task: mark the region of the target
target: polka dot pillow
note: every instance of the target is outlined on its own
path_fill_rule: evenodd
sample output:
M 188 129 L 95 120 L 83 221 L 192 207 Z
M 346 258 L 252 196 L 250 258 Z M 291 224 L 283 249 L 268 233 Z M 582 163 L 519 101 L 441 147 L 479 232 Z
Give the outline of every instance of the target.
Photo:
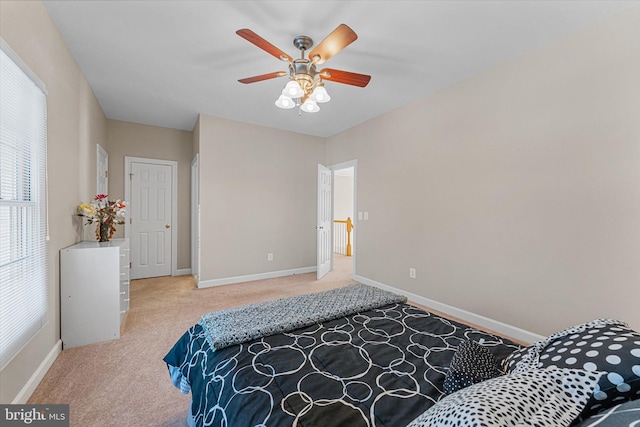
M 476 342 L 469 340 L 461 343 L 458 347 L 453 357 L 448 371 L 446 375 L 443 388 L 446 394 L 450 394 L 461 389 L 486 380 L 499 376 L 503 374 L 495 357 L 487 348 Z
M 445 397 L 409 424 L 409 427 L 445 427 L 449 426 L 462 427 L 478 427 L 482 426 L 501 427 L 525 426 L 546 427 L 567 427 L 581 413 L 601 374 L 582 370 L 552 368 L 548 369 L 533 370 L 501 376 L 471 386 Z
M 578 368 L 590 371 L 599 371 L 604 373 L 595 389 L 593 394 L 581 416 L 583 418 L 625 401 L 640 398 L 640 334 L 632 330 L 625 323 L 610 319 L 599 319 L 555 333 L 545 340 L 513 353 L 505 359 L 506 372 L 519 372 L 527 369 L 552 367 L 569 368 Z

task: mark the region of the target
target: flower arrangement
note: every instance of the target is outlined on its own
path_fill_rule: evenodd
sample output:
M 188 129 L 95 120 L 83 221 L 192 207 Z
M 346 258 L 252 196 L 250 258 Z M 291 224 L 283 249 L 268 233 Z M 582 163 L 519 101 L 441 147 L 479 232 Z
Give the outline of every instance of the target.
M 124 224 L 126 213 L 126 202 L 119 200 L 109 201 L 107 195 L 103 194 L 98 194 L 91 202 L 80 204 L 77 208 L 77 214 L 86 218 L 88 224 L 98 223 L 96 230 L 96 240 L 103 241 L 107 241 L 111 239 L 116 230 L 115 224 Z

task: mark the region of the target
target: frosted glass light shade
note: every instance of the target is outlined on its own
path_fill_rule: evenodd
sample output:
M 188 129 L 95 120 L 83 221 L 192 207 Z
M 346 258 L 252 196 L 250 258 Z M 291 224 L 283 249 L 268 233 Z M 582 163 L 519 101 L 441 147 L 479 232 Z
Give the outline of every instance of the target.
M 307 99 L 302 105 L 301 108 L 303 111 L 311 113 L 318 112 L 320 109 L 316 102 L 312 101 L 311 99 Z
M 295 102 L 289 97 L 285 95 L 280 95 L 280 97 L 276 100 L 275 105 L 280 108 L 285 109 L 290 109 L 295 107 Z
M 299 98 L 303 96 L 304 92 L 297 81 L 294 80 L 290 80 L 286 85 L 282 92 L 282 94 L 291 98 Z
M 314 89 L 314 90 L 310 98 L 315 102 L 319 103 L 323 103 L 327 102 L 331 99 L 325 88 L 323 86 L 319 86 Z

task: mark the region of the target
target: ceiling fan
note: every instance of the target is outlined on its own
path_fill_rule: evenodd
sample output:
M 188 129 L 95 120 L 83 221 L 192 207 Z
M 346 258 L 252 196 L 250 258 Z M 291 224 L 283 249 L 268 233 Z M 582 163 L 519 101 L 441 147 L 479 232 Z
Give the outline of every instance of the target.
M 294 59 L 290 56 L 249 29 L 243 29 L 236 31 L 238 35 L 277 58 L 289 63 L 288 72 L 279 71 L 242 79 L 238 82 L 248 84 L 289 75 L 289 80 L 275 104 L 281 108 L 288 109 L 300 106 L 301 111 L 310 112 L 315 112 L 319 111 L 318 103 L 328 102 L 330 98 L 324 86 L 324 80 L 361 87 L 366 87 L 372 76 L 328 68 L 317 70 L 316 66 L 322 64 L 328 60 L 357 39 L 356 33 L 345 24 L 341 24 L 332 32 L 305 57 L 305 52 L 313 46 L 313 41 L 310 37 L 302 35 L 295 37 L 293 41 L 294 46 L 301 51 L 300 59 Z

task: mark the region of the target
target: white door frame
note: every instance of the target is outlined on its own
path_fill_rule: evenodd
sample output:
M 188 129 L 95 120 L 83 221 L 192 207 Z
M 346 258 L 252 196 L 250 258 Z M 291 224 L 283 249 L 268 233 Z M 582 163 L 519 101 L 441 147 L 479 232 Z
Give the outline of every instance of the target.
M 354 198 L 353 203 L 354 217 L 352 220 L 354 227 L 352 230 L 353 234 L 353 240 L 352 269 L 352 277 L 356 276 L 357 247 L 356 242 L 356 235 L 359 227 L 356 226 L 358 221 L 357 215 L 358 211 L 357 206 L 357 159 L 352 160 L 328 166 L 332 173 L 332 177 L 335 171 L 352 167 L 354 168 L 353 185 L 353 196 Z M 332 197 L 334 197 L 335 193 L 332 186 Z M 331 261 L 332 263 L 331 268 L 333 271 L 333 255 Z M 332 217 L 333 215 L 333 199 L 332 201 Z M 332 179 L 332 185 L 333 185 L 336 179 Z
M 196 154 L 191 163 L 191 266 L 192 274 L 195 278 L 197 287 L 200 279 L 200 215 L 199 208 L 200 204 L 199 199 L 199 154 Z
M 97 183 L 96 194 L 108 194 L 108 162 L 109 156 L 107 152 L 100 144 L 96 144 L 97 148 L 97 162 L 96 166 L 97 174 Z M 106 175 L 103 177 L 100 176 L 101 171 L 99 166 L 102 158 L 105 160 L 106 170 Z M 106 188 L 101 188 L 100 182 L 102 178 L 105 178 L 106 184 Z
M 130 172 L 132 163 L 143 163 L 170 166 L 172 177 L 172 186 L 171 225 L 171 241 L 171 268 L 172 276 L 178 276 L 177 265 L 177 214 L 177 171 L 178 165 L 177 161 L 164 160 L 125 156 L 124 187 L 125 185 L 125 200 L 130 203 L 131 197 L 131 177 Z M 129 238 L 131 234 L 131 223 L 130 218 L 125 223 L 125 238 Z

